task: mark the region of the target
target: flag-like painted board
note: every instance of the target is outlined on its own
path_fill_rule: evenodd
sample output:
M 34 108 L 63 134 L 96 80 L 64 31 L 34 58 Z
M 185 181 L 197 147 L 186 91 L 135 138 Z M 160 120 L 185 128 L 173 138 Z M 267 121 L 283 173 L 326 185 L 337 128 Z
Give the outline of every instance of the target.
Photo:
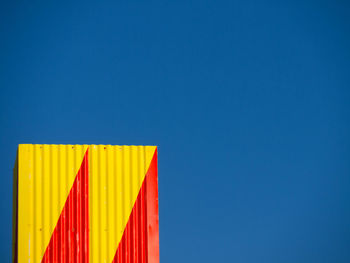
M 122 146 L 100 145 L 40 145 L 25 144 L 19 145 L 14 173 L 13 256 L 13 262 L 20 263 L 37 262 L 50 263 L 54 262 L 61 263 L 75 262 L 84 263 L 159 263 L 158 216 L 157 151 L 156 146 Z

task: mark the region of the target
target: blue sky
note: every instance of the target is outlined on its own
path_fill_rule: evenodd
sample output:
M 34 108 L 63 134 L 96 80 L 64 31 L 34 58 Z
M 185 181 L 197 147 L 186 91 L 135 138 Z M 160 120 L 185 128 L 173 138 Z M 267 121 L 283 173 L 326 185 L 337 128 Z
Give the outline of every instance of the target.
M 52 3 L 45 1 L 8 1 L 0 6 L 0 155 L 1 197 L 0 262 L 11 262 L 12 171 L 18 143 L 30 143 L 159 145 L 160 243 L 161 263 L 200 262 L 273 263 L 350 262 L 350 71 L 350 5 L 344 1 L 198 1 L 99 1 L 95 3 L 72 1 Z

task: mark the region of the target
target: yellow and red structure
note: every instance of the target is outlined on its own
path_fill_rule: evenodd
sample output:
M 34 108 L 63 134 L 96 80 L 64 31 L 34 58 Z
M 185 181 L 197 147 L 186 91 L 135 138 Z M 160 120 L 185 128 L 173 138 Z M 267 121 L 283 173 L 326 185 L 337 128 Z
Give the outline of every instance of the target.
M 14 173 L 13 262 L 18 263 L 34 263 L 38 262 L 49 263 L 55 262 L 62 263 L 159 263 L 158 205 L 157 146 L 123 146 L 101 145 L 45 145 L 21 144 L 18 148 L 17 158 Z

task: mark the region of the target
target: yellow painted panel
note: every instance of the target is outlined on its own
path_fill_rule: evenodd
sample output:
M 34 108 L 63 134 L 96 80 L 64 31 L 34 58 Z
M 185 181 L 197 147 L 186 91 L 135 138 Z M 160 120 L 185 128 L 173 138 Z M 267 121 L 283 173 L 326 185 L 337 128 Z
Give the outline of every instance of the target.
M 90 206 L 89 210 L 90 216 L 90 263 L 108 263 L 112 262 L 138 194 L 155 151 L 156 146 L 131 146 L 91 145 L 89 150 L 90 168 L 89 166 L 90 176 L 90 200 L 89 198 Z
M 19 145 L 18 156 L 18 263 L 40 262 L 43 256 L 66 200 L 82 161 L 87 145 L 41 145 L 24 144 Z
M 51 237 L 83 159 L 85 152 L 89 148 L 89 241 L 90 263 L 107 263 L 112 262 L 142 184 L 156 148 L 155 146 L 122 146 L 100 145 L 40 145 L 25 144 L 19 145 L 18 158 L 18 263 L 40 262 L 49 243 Z

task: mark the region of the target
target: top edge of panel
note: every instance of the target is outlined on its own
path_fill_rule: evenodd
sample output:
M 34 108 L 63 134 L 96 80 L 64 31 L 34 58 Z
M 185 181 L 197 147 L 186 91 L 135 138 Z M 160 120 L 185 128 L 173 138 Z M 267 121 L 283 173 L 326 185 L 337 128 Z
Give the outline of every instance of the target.
M 18 147 L 23 146 L 59 146 L 97 146 L 114 147 L 150 147 L 158 147 L 155 145 L 121 145 L 103 144 L 18 144 Z

